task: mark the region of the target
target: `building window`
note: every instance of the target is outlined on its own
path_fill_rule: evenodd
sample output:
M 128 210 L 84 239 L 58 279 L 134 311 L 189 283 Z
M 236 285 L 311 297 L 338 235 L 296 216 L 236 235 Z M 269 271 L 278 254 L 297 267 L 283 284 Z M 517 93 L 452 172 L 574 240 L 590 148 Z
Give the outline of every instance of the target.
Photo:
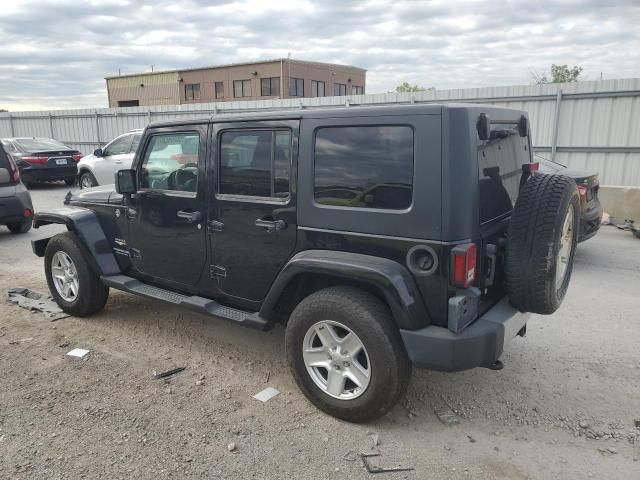
M 118 106 L 121 107 L 135 107 L 139 106 L 139 100 L 121 100 L 123 101 L 118 101 Z
M 293 78 L 289 78 L 289 96 L 294 97 L 304 97 L 304 80 L 300 78 L 295 78 L 291 77 Z
M 246 80 L 234 80 L 233 83 L 234 93 L 234 97 L 252 97 L 251 88 L 251 79 Z
M 334 85 L 334 95 L 337 96 L 342 96 L 346 95 L 346 86 L 345 84 L 341 84 L 337 83 L 335 84 Z
M 320 128 L 316 131 L 314 167 L 315 189 L 315 201 L 319 204 L 335 207 L 375 209 L 395 209 L 400 210 L 410 208 L 412 201 L 414 146 L 413 130 L 410 126 L 365 126 Z
M 352 94 L 355 95 L 363 95 L 364 93 L 364 88 L 361 86 L 352 85 Z
M 283 130 L 242 130 L 223 132 L 220 143 L 220 168 L 219 193 L 230 195 L 240 195 L 260 197 L 269 197 L 283 200 L 289 197 L 289 184 L 291 165 L 291 132 Z
M 185 99 L 188 100 L 200 100 L 200 84 L 185 84 Z
M 261 78 L 261 96 L 280 96 L 280 77 L 272 77 L 270 78 Z
M 324 81 L 320 81 L 312 80 L 311 83 L 311 96 L 314 97 L 321 97 L 325 96 L 325 83 Z
M 222 82 L 215 82 L 215 98 L 218 99 L 223 99 L 224 97 L 224 83 Z

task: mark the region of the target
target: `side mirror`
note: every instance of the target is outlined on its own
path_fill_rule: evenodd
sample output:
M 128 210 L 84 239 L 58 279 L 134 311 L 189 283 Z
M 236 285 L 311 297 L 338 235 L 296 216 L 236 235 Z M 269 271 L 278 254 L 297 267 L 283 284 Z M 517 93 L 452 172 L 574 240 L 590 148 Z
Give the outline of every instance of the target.
M 518 123 L 518 129 L 520 137 L 525 137 L 528 135 L 529 127 L 529 123 L 528 118 L 524 115 L 522 115 Z
M 97 157 L 101 157 L 103 156 L 103 152 L 102 148 L 97 148 L 99 149 L 94 150 L 93 155 Z
M 137 189 L 136 184 L 136 174 L 135 170 L 131 169 L 124 169 L 116 172 L 115 177 L 115 181 L 116 191 L 121 194 L 132 194 L 136 193 Z
M 0 168 L 0 184 L 9 183 L 11 180 L 11 176 L 9 170 L 5 168 Z
M 477 132 L 480 140 L 489 140 L 491 132 L 491 125 L 490 118 L 484 113 L 480 113 L 476 126 Z

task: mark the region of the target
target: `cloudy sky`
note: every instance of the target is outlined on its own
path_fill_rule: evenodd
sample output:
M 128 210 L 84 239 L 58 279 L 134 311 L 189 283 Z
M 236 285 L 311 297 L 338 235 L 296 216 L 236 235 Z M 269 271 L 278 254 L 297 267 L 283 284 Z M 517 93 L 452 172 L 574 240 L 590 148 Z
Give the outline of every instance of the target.
M 170 69 L 286 57 L 290 52 L 291 58 L 352 64 L 368 69 L 367 92 L 387 92 L 403 81 L 444 89 L 448 88 L 531 83 L 531 72 L 545 73 L 552 63 L 584 66 L 584 79 L 640 77 L 640 0 L 500 0 L 467 0 L 425 1 L 373 0 L 269 1 L 175 0 L 150 2 L 131 0 L 93 0 L 27 1 L 2 2 L 0 10 L 0 107 L 12 110 L 105 107 L 107 103 L 104 77 L 121 73 Z

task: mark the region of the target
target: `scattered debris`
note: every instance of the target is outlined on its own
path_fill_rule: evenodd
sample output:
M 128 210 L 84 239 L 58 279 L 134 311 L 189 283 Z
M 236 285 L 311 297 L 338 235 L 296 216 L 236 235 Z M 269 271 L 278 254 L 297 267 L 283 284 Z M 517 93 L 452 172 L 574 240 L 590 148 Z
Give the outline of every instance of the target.
M 378 453 L 371 453 L 369 454 L 360 454 L 360 457 L 364 466 L 368 473 L 375 474 L 379 473 L 394 472 L 399 472 L 412 471 L 416 469 L 412 467 L 382 467 L 375 465 L 371 464 L 368 459 L 372 457 L 377 457 L 382 456 Z
M 613 225 L 613 223 L 614 217 L 613 217 L 609 214 L 607 212 L 603 212 L 602 218 L 601 221 L 601 225 Z
M 350 450 L 344 455 L 343 455 L 342 459 L 346 461 L 352 462 L 357 460 L 358 458 L 358 454 L 356 451 L 352 450 Z
M 587 429 L 589 426 L 588 422 L 584 421 L 580 421 L 579 424 L 580 428 L 585 429 Z
M 640 428 L 640 419 L 635 419 L 634 422 L 634 424 L 636 428 Z
M 230 442 L 227 447 L 228 451 L 233 452 L 237 450 L 237 446 L 234 442 Z
M 609 447 L 608 450 L 611 454 L 616 454 L 618 453 L 617 449 L 616 449 L 613 447 Z
M 379 434 L 374 432 L 372 432 L 368 434 L 370 436 L 372 443 L 372 448 L 374 448 L 374 449 L 379 446 L 380 443 L 379 438 Z
M 51 296 L 23 287 L 15 287 L 7 290 L 8 300 L 18 305 L 31 311 L 41 311 L 48 318 L 52 321 L 54 321 L 71 316 L 62 310 L 53 299 Z
M 179 367 L 163 372 L 158 372 L 154 371 L 153 374 L 154 379 L 159 379 L 166 378 L 170 376 L 174 375 L 183 371 L 187 368 L 185 367 Z
M 198 386 L 202 386 L 204 385 L 204 381 L 203 380 L 199 380 L 195 382 L 195 385 Z
M 79 348 L 75 348 L 70 351 L 65 355 L 75 357 L 82 359 L 86 357 L 90 352 L 89 350 Z
M 276 396 L 280 394 L 280 391 L 272 387 L 267 387 L 267 388 L 256 394 L 252 397 L 264 403 Z
M 476 443 L 475 437 L 474 439 L 471 435 L 467 435 L 468 438 L 471 443 Z
M 70 342 L 66 342 L 66 341 L 58 345 L 59 348 L 65 348 L 69 346 L 70 344 Z
M 448 426 L 459 424 L 459 418 L 455 413 L 448 405 L 444 404 L 434 406 L 434 412 L 439 419 L 442 423 Z
M 19 340 L 11 341 L 8 343 L 11 345 L 17 345 L 23 343 L 28 342 L 33 340 L 33 337 L 27 337 L 29 338 L 24 338 Z

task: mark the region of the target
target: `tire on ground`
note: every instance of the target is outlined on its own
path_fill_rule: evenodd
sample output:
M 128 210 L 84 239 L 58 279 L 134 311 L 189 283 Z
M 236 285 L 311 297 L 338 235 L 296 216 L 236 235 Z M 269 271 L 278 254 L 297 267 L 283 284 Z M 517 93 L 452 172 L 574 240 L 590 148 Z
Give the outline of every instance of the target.
M 397 327 L 393 321 L 388 306 L 371 294 L 356 288 L 345 286 L 337 286 L 328 288 L 314 293 L 306 298 L 295 308 L 287 324 L 285 341 L 288 363 L 296 383 L 308 399 L 320 409 L 333 416 L 352 422 L 364 422 L 384 415 L 395 405 L 406 391 L 411 375 L 411 365 L 405 350 Z M 369 383 L 365 391 L 359 397 L 347 400 L 334 398 L 323 391 L 315 384 L 304 364 L 303 355 L 304 337 L 309 328 L 316 323 L 323 320 L 334 320 L 348 327 L 358 336 L 364 345 L 369 357 L 371 374 Z
M 109 293 L 109 288 L 105 286 L 89 264 L 89 260 L 77 236 L 72 232 L 67 232 L 54 236 L 47 244 L 44 257 L 46 277 L 49 289 L 53 298 L 64 311 L 75 316 L 88 316 L 101 310 L 106 303 Z M 75 265 L 79 284 L 77 297 L 73 302 L 66 301 L 59 295 L 52 278 L 52 258 L 57 251 L 63 251 L 69 256 Z
M 88 171 L 84 171 L 80 176 L 79 181 L 79 185 L 81 189 L 84 188 L 89 188 L 89 184 L 88 186 L 87 183 L 90 183 L 90 187 L 99 185 L 98 184 L 97 180 L 95 178 L 92 173 Z M 87 185 L 87 187 L 84 186 Z
M 24 220 L 20 222 L 16 222 L 7 224 L 7 228 L 14 234 L 20 234 L 28 232 L 32 228 L 32 223 L 31 219 L 27 219 L 29 220 Z
M 580 208 L 579 198 L 575 181 L 567 176 L 536 174 L 527 180 L 520 192 L 509 224 L 505 271 L 508 294 L 511 304 L 521 311 L 542 314 L 551 314 L 558 309 L 566 293 L 571 276 L 579 228 Z M 571 247 L 562 281 L 558 284 L 556 278 L 560 273 L 557 269 L 557 262 L 561 261 L 558 255 L 561 245 L 564 224 L 571 208 L 573 212 L 573 221 L 568 225 L 571 230 L 566 241 L 570 243 Z

